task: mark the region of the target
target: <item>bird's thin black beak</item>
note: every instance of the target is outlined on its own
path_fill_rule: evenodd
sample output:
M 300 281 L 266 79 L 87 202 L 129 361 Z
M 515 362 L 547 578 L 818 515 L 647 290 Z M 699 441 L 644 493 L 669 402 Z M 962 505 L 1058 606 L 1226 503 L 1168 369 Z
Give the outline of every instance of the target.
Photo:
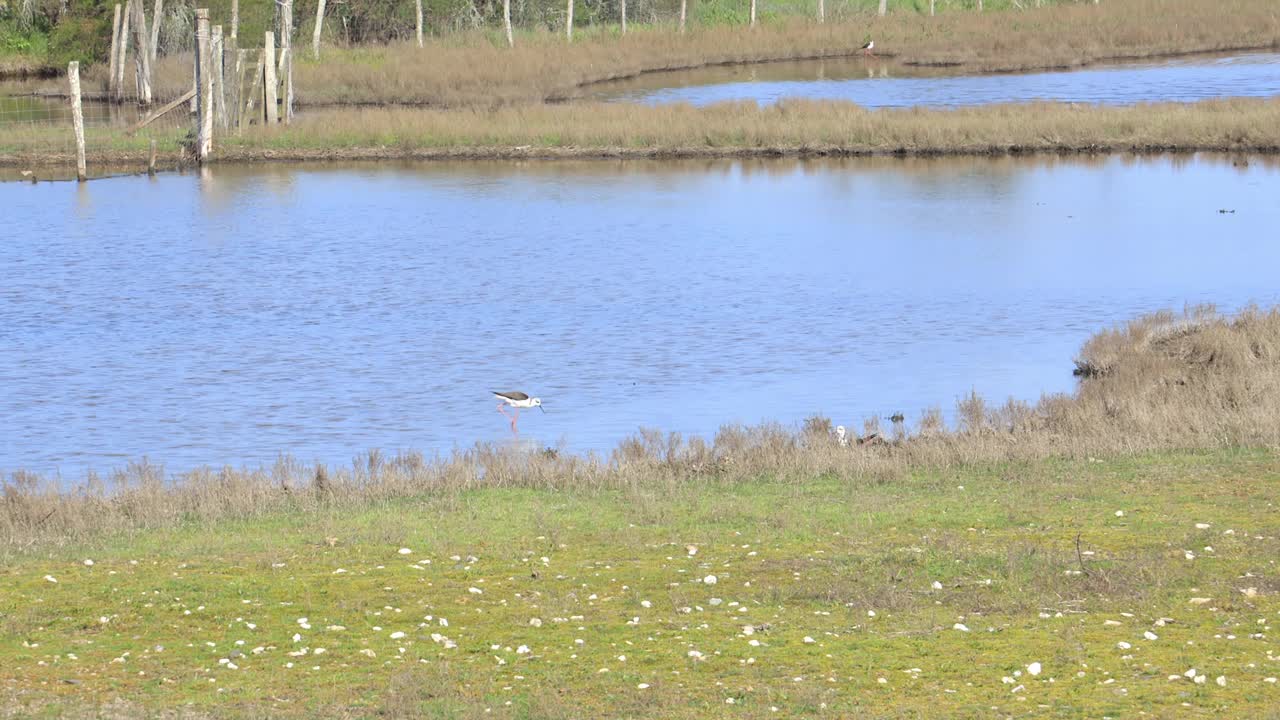
M 542 405 L 538 405 L 539 409 L 544 413 L 545 413 L 545 409 Z

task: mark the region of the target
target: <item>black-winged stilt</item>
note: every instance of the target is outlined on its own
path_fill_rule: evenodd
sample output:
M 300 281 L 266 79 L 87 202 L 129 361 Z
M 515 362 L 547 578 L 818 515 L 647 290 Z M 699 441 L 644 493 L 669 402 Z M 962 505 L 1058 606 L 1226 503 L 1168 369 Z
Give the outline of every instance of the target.
M 873 56 L 874 40 L 868 40 L 860 49 L 862 50 L 865 56 Z
M 497 407 L 498 411 L 505 416 L 510 418 L 510 422 L 513 433 L 518 433 L 517 425 L 520 409 L 537 407 L 545 413 L 541 400 L 536 397 L 530 397 L 527 393 L 516 391 L 506 392 L 490 391 L 500 401 Z M 513 407 L 515 411 L 513 416 L 508 416 L 504 409 L 504 405 Z

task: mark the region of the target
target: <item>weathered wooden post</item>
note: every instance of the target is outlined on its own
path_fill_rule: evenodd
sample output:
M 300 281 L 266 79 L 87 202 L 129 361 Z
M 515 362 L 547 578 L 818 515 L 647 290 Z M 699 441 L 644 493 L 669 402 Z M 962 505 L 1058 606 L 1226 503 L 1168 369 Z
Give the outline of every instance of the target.
M 214 100 L 214 118 L 216 126 L 221 129 L 225 129 L 229 126 L 226 105 L 225 70 L 225 59 L 223 33 L 222 25 L 211 27 L 210 45 L 212 80 L 214 88 L 213 94 Z
M 257 62 L 253 75 L 253 79 L 245 106 L 244 113 L 241 118 L 240 128 L 249 123 L 255 115 L 253 113 L 257 99 L 263 96 L 265 50 L 259 50 Z M 261 121 L 265 122 L 265 110 L 257 116 Z
M 293 26 L 293 0 L 282 0 L 281 7 L 280 45 L 281 49 L 281 60 L 283 71 L 284 97 L 284 109 L 283 118 L 286 125 L 292 121 L 294 99 L 292 77 L 292 64 L 291 41 Z
M 156 174 L 156 164 L 157 146 L 156 141 L 153 137 L 150 141 L 149 157 L 148 164 L 148 175 L 154 177 Z
M 423 33 L 424 29 L 423 18 L 423 11 L 422 0 L 416 0 L 416 32 L 417 46 L 420 48 L 424 47 L 424 40 Z M 324 0 L 319 0 L 322 4 Z
M 135 40 L 135 74 L 138 102 L 143 105 L 150 105 L 152 100 L 152 83 L 150 38 L 146 23 L 143 5 L 143 0 L 133 0 L 131 6 Z
M 621 24 L 621 34 L 625 35 L 627 31 L 627 11 L 626 0 L 620 0 Z
M 977 0 L 977 9 L 980 13 L 984 10 L 983 5 L 983 0 Z
M 72 110 L 73 128 L 75 137 L 77 153 L 77 177 L 80 182 L 86 181 L 87 177 L 85 151 L 84 127 L 80 85 L 79 64 L 76 60 L 69 63 L 68 70 Z
M 574 8 L 574 0 L 567 0 L 566 34 L 567 39 L 570 43 L 572 41 Z
M 887 11 L 887 0 L 879 0 L 878 13 L 879 16 L 884 16 Z
M 120 61 L 120 36 L 122 13 L 122 6 L 117 3 L 114 8 L 111 45 L 109 59 L 108 93 L 114 98 L 117 94 L 117 72 Z
M 233 40 L 231 51 L 234 58 L 233 69 L 228 90 L 228 121 L 230 126 L 239 129 L 243 105 L 243 73 L 248 52 L 234 47 L 235 44 Z
M 196 9 L 196 72 L 198 81 L 196 96 L 198 100 L 197 119 L 197 159 L 201 162 L 206 161 L 212 153 L 213 119 L 213 80 L 210 25 L 209 20 L 209 12 L 207 8 Z
M 679 24 L 679 32 L 683 34 L 686 29 L 687 0 L 681 0 Z
M 232 16 L 230 30 L 230 37 L 235 40 L 238 36 L 239 16 L 239 0 L 232 0 L 231 10 Z
M 318 60 L 320 56 L 320 46 L 324 16 L 326 5 L 326 0 L 318 0 L 317 9 L 312 41 L 313 51 L 313 58 Z M 419 47 L 422 47 L 421 24 L 421 0 L 418 0 L 419 14 L 419 26 L 418 31 Z
M 510 10 L 510 0 L 503 0 L 504 27 L 509 47 L 514 47 L 514 43 Z
M 756 24 L 757 8 L 757 4 L 756 0 L 751 0 L 750 5 L 750 26 L 755 28 Z
M 818 20 L 820 24 L 825 22 L 825 4 L 824 0 L 818 0 Z
M 157 57 L 158 51 L 159 30 L 162 22 L 163 14 L 163 0 L 155 0 L 153 8 L 153 14 L 150 35 L 150 52 L 151 64 L 154 65 Z
M 119 50 L 117 67 L 115 100 L 122 100 L 123 96 L 124 66 L 125 68 L 130 24 L 130 4 L 135 0 L 127 0 L 121 19 L 121 28 Z
M 931 17 L 935 15 L 935 0 L 930 0 L 929 9 L 929 13 Z
M 278 90 L 276 58 L 274 32 L 266 31 L 264 39 L 264 54 L 265 58 L 264 71 L 264 99 L 265 121 L 267 125 L 272 126 L 278 122 Z

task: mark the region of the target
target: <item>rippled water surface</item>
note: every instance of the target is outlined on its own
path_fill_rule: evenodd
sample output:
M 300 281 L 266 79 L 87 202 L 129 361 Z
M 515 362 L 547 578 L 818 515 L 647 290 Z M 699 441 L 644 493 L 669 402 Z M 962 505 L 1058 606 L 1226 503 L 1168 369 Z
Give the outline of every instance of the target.
M 1226 308 L 1279 301 L 1280 168 L 1274 162 L 1221 157 L 1096 160 L 1015 159 L 495 164 L 254 168 L 218 167 L 209 173 L 75 183 L 0 184 L 6 236 L 0 247 L 0 470 L 26 469 L 75 479 L 146 455 L 174 472 L 202 464 L 258 465 L 282 453 L 339 464 L 370 448 L 444 450 L 511 435 L 487 391 L 517 388 L 541 395 L 549 412 L 523 415 L 523 437 L 577 451 L 607 449 L 642 425 L 707 435 L 724 423 L 774 420 L 792 424 L 815 412 L 854 426 L 867 416 L 903 411 L 911 419 L 974 388 L 997 400 L 1073 389 L 1072 354 L 1092 331 L 1144 311 L 1208 301 Z
M 767 105 L 785 98 L 848 100 L 872 108 L 919 106 L 946 107 L 1046 100 L 1119 105 L 1163 101 L 1193 101 L 1226 96 L 1265 97 L 1280 95 L 1280 53 L 1254 53 L 1228 56 L 1196 56 L 1178 59 L 1092 66 L 1070 71 L 987 74 L 957 74 L 955 70 L 915 68 L 876 58 L 843 59 L 713 67 L 687 71 L 643 75 L 635 79 L 598 86 L 593 98 L 626 102 L 663 103 L 686 102 L 698 105 L 734 100 L 753 100 Z

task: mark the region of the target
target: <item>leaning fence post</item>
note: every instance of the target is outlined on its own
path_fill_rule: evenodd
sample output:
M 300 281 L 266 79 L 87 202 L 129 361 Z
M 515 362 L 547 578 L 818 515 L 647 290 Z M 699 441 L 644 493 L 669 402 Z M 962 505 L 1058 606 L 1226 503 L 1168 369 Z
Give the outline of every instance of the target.
M 687 0 L 681 0 L 679 24 L 679 32 L 682 34 L 686 31 Z
M 284 121 L 287 125 L 292 120 L 293 108 L 292 64 L 291 41 L 293 21 L 293 0 L 281 0 L 281 9 L 280 44 L 282 60 L 284 91 Z
M 213 120 L 213 80 L 210 25 L 208 8 L 196 9 L 196 55 L 198 84 L 197 89 L 198 106 L 197 117 L 197 159 L 202 162 L 208 159 L 212 152 Z
M 114 97 L 117 93 L 117 72 L 120 61 L 120 36 L 122 13 L 122 8 L 120 4 L 115 4 L 114 11 L 111 46 L 109 60 L 108 93 Z
M 510 6 L 510 0 L 503 0 L 503 9 L 504 27 L 507 40 L 509 47 L 514 47 L 514 43 L 511 19 Z
M 573 30 L 574 0 L 567 0 L 566 34 L 567 41 L 572 42 Z
M 626 0 L 620 0 L 621 28 L 621 34 L 625 36 L 627 29 L 627 11 Z
M 757 8 L 757 4 L 756 0 L 751 0 L 750 5 L 750 27 L 756 27 Z
M 818 0 L 818 23 L 825 23 L 825 4 L 824 0 Z
M 323 26 L 323 21 L 326 5 L 326 0 L 318 0 L 316 17 L 312 40 L 313 52 L 313 58 L 318 60 L 320 56 L 320 45 Z M 418 0 L 418 43 L 420 48 L 422 45 L 421 14 L 421 0 Z
M 87 178 L 86 166 L 84 128 L 81 95 L 79 67 L 79 62 L 71 61 L 68 67 L 68 72 L 72 109 L 73 128 L 75 136 L 77 153 L 77 177 L 80 182 L 84 182 Z
M 135 74 L 138 98 L 138 102 L 144 105 L 150 105 L 152 100 L 152 87 L 151 54 L 149 34 L 146 25 L 143 0 L 132 0 L 132 10 L 135 39 Z
M 418 47 L 422 48 L 424 45 L 423 33 L 424 29 L 422 0 L 416 0 L 416 38 Z M 318 28 L 317 30 L 317 58 L 318 56 Z M 320 7 L 323 8 L 324 0 L 320 0 Z M 319 26 L 319 19 L 317 22 L 317 29 Z
M 127 0 L 125 9 L 122 15 L 118 58 L 116 73 L 115 100 L 122 100 L 124 91 L 124 76 L 130 27 L 131 3 L 135 0 Z
M 277 69 L 276 64 L 275 41 L 273 32 L 266 31 L 264 41 L 264 53 L 265 57 L 264 70 L 264 107 L 267 125 L 275 125 L 278 121 Z
M 163 15 L 163 0 L 155 0 L 154 4 L 152 21 L 150 33 L 150 59 L 154 67 L 158 52 L 159 30 Z

